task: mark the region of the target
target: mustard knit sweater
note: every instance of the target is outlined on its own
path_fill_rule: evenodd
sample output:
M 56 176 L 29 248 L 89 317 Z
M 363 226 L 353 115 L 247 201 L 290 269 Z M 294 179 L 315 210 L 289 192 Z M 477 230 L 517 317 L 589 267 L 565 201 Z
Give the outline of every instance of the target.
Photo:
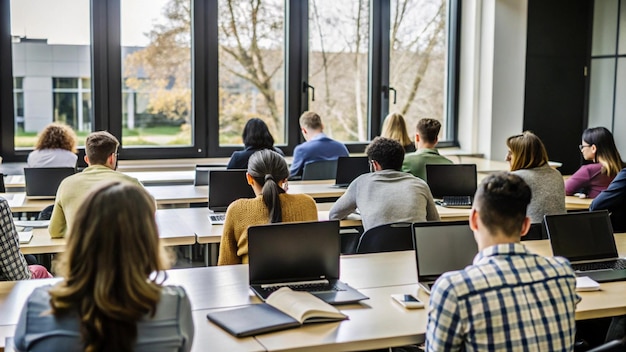
M 261 194 L 255 198 L 251 199 L 240 199 L 232 203 L 228 208 L 220 245 L 220 249 L 218 265 L 226 265 L 248 263 L 248 234 L 247 230 L 249 226 L 265 224 L 269 223 L 269 213 L 264 203 Z M 310 196 L 303 194 L 288 194 L 284 193 L 279 195 L 281 203 L 282 215 L 282 222 L 314 221 L 318 220 L 317 208 L 314 200 Z

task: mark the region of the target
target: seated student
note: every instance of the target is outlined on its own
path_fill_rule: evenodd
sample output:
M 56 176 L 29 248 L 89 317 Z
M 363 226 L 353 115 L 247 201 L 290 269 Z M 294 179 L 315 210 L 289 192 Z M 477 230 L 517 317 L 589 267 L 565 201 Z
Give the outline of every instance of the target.
M 40 133 L 33 151 L 28 155 L 27 166 L 31 168 L 52 167 L 68 167 L 75 168 L 77 160 L 76 135 L 72 128 L 64 124 L 58 123 L 51 123 L 44 128 Z
M 573 195 L 578 192 L 584 193 L 589 198 L 596 198 L 601 191 L 605 190 L 618 173 L 624 166 L 619 152 L 615 144 L 613 136 L 610 131 L 603 127 L 587 128 L 583 133 L 581 145 L 579 147 L 584 159 L 593 163 L 583 165 L 569 178 L 565 182 L 565 189 L 566 195 Z
M 119 181 L 127 182 L 142 186 L 137 179 L 115 171 L 117 169 L 119 141 L 107 131 L 97 131 L 88 135 L 85 144 L 85 161 L 89 166 L 81 172 L 68 177 L 63 180 L 58 188 L 50 220 L 49 229 L 50 237 L 55 238 L 64 237 L 67 230 L 67 225 L 72 222 L 86 195 L 92 188 L 104 182 Z
M 51 278 L 52 276 L 43 266 L 34 264 L 28 265 L 26 259 L 20 250 L 19 237 L 14 224 L 10 207 L 6 199 L 0 197 L 0 281 L 11 281 L 44 278 Z
M 324 127 L 320 117 L 316 112 L 308 111 L 302 114 L 299 121 L 301 130 L 306 142 L 296 146 L 294 150 L 292 163 L 290 169 L 290 177 L 294 177 L 301 176 L 303 171 L 304 165 L 315 161 L 330 160 L 334 160 L 341 157 L 350 155 L 345 145 L 326 136 L 323 132 Z
M 252 199 L 239 199 L 232 203 L 227 210 L 220 246 L 218 265 L 224 265 L 248 263 L 248 245 L 247 230 L 249 226 L 271 223 L 305 221 L 313 221 L 318 220 L 317 208 L 314 199 L 304 194 L 287 194 L 283 188 L 286 184 L 289 173 L 286 161 L 281 155 L 268 149 L 265 149 L 254 153 L 249 159 L 247 173 L 247 179 L 257 196 Z
M 274 140 L 265 122 L 258 118 L 251 118 L 246 124 L 242 133 L 242 137 L 245 148 L 244 150 L 234 152 L 231 157 L 227 166 L 227 169 L 247 169 L 249 157 L 258 150 L 267 149 L 273 150 L 284 156 L 284 153 L 279 149 L 274 146 Z
M 414 152 L 416 151 L 416 147 L 414 143 L 410 138 L 407 131 L 406 123 L 402 114 L 398 113 L 392 113 L 386 116 L 382 127 L 381 137 L 390 138 L 396 140 L 401 143 L 405 151 L 405 153 Z
M 404 156 L 404 150 L 400 143 L 392 139 L 377 136 L 367 147 L 365 151 L 369 159 L 373 172 L 364 174 L 358 177 L 351 183 L 346 191 L 337 201 L 330 210 L 329 216 L 330 220 L 343 219 L 358 208 L 361 215 L 364 230 L 385 224 L 396 222 L 412 222 L 435 221 L 440 220 L 432 195 L 428 186 L 424 181 L 400 170 Z
M 565 205 L 565 194 L 563 178 L 559 171 L 551 167 L 548 163 L 548 156 L 544 145 L 540 139 L 530 131 L 526 131 L 521 134 L 509 137 L 506 142 L 508 149 L 508 153 L 506 159 L 509 163 L 511 172 L 521 177 L 529 186 L 532 191 L 533 196 L 527 211 L 532 223 L 541 223 L 545 214 L 561 214 L 566 212 Z
M 142 188 L 131 184 L 115 182 L 97 188 L 86 197 L 71 226 L 66 250 L 61 257 L 60 267 L 64 280 L 58 284 L 35 289 L 24 305 L 16 328 L 14 340 L 17 351 L 189 351 L 193 341 L 194 329 L 189 298 L 182 287 L 162 285 L 167 262 L 163 250 L 159 245 L 158 229 L 155 220 L 156 205 L 154 199 Z
M 405 155 L 402 167 L 402 172 L 408 172 L 421 179 L 427 181 L 426 176 L 426 164 L 452 164 L 453 162 L 440 154 L 436 148 L 438 141 L 438 135 L 441 127 L 441 123 L 435 119 L 425 118 L 419 120 L 416 127 L 415 144 L 417 150 L 413 153 Z
M 613 181 L 609 184 L 608 188 L 600 193 L 592 202 L 590 206 L 590 210 L 608 210 L 611 215 L 610 216 L 614 232 L 626 232 L 626 168 L 623 168 L 617 175 Z
M 530 220 L 526 215 L 526 209 L 531 200 L 531 188 L 519 177 L 509 173 L 497 173 L 489 176 L 482 181 L 475 195 L 473 208 L 470 215 L 470 225 L 479 249 L 472 265 L 462 270 L 446 273 L 439 278 L 433 287 L 429 303 L 426 342 L 426 351 L 572 351 L 574 346 L 575 324 L 575 307 L 579 298 L 575 291 L 575 275 L 568 261 L 561 257 L 543 257 L 529 252 L 519 241 L 530 229 Z

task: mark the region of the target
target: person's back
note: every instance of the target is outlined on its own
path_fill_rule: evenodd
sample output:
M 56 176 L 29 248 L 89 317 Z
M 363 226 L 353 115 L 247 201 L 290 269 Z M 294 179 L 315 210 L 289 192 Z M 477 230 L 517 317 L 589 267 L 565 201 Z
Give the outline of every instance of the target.
M 300 122 L 301 130 L 306 140 L 306 142 L 299 145 L 294 149 L 293 158 L 290 170 L 290 177 L 300 176 L 306 164 L 317 161 L 330 160 L 334 160 L 343 156 L 349 156 L 349 153 L 345 145 L 326 136 L 323 132 L 323 125 L 318 114 L 308 111 L 300 116 Z
M 623 168 L 618 174 L 608 187 L 608 188 L 600 193 L 592 202 L 590 206 L 590 210 L 608 210 L 611 215 L 611 221 L 614 232 L 626 232 L 626 168 Z
M 520 177 L 510 173 L 499 173 L 488 177 L 478 186 L 469 223 L 480 251 L 471 265 L 462 270 L 446 273 L 439 278 L 433 287 L 429 303 L 429 315 L 426 344 L 426 351 L 572 351 L 574 346 L 575 326 L 575 306 L 579 299 L 575 291 L 575 275 L 567 259 L 560 257 L 543 257 L 530 252 L 518 241 L 528 232 L 531 223 L 526 214 L 526 209 L 531 199 L 531 189 Z
M 80 173 L 75 174 L 64 179 L 59 186 L 56 196 L 55 202 L 50 221 L 49 230 L 51 237 L 55 238 L 64 236 L 67 230 L 67 224 L 71 223 L 75 215 L 80 207 L 87 193 L 93 188 L 104 183 L 114 181 L 126 182 L 141 186 L 141 184 L 136 179 L 121 173 L 115 171 L 117 164 L 117 150 L 119 143 L 116 138 L 107 132 L 102 131 L 92 133 L 87 137 L 86 144 L 86 160 L 89 166 Z
M 441 128 L 441 123 L 434 119 L 423 118 L 419 120 L 416 127 L 415 142 L 416 151 L 414 153 L 406 154 L 402 166 L 402 171 L 410 173 L 415 176 L 427 182 L 426 167 L 427 164 L 452 164 L 453 162 L 440 154 L 436 148 L 438 141 L 438 135 Z
M 273 150 L 283 156 L 285 154 L 278 148 L 274 147 L 274 139 L 270 132 L 266 123 L 262 120 L 258 118 L 251 118 L 246 124 L 242 133 L 242 139 L 245 147 L 244 150 L 233 152 L 226 169 L 247 169 L 248 165 L 248 161 L 251 155 L 260 150 L 267 149 Z

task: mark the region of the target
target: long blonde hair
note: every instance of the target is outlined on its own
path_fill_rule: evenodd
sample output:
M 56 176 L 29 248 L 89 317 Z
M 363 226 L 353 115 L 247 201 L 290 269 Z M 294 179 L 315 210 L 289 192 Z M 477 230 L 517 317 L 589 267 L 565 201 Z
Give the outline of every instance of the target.
M 403 117 L 400 113 L 391 113 L 385 118 L 382 129 L 381 137 L 390 138 L 400 142 L 403 147 L 409 145 L 413 143 L 408 134 L 407 130 L 406 123 Z
M 159 242 L 157 226 L 155 220 L 155 201 L 144 189 L 132 184 L 116 182 L 102 186 L 90 193 L 86 198 L 69 229 L 67 248 L 61 259 L 58 270 L 66 279 L 50 290 L 52 313 L 58 316 L 77 311 L 80 321 L 82 339 L 85 351 L 132 351 L 137 337 L 137 321 L 147 314 L 153 314 L 160 299 L 161 283 L 157 281 L 158 274 L 167 267 Z
M 525 131 L 521 134 L 512 136 L 507 139 L 506 144 L 510 151 L 510 171 L 515 171 L 521 169 L 530 169 L 544 165 L 549 162 L 547 152 L 543 143 L 538 136 L 529 131 Z

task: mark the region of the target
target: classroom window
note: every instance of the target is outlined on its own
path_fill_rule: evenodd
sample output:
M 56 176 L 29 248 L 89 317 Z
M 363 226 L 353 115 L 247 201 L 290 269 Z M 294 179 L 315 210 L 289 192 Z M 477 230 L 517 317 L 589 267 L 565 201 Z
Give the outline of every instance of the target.
M 14 88 L 13 92 L 14 96 L 14 107 L 15 125 L 15 129 L 18 130 L 20 129 L 23 130 L 24 124 L 24 104 L 23 81 L 23 77 L 15 77 L 13 86 Z
M 52 92 L 53 96 L 53 121 L 66 124 L 76 130 L 84 133 L 91 131 L 91 105 L 90 82 L 90 78 L 52 78 L 53 86 Z

